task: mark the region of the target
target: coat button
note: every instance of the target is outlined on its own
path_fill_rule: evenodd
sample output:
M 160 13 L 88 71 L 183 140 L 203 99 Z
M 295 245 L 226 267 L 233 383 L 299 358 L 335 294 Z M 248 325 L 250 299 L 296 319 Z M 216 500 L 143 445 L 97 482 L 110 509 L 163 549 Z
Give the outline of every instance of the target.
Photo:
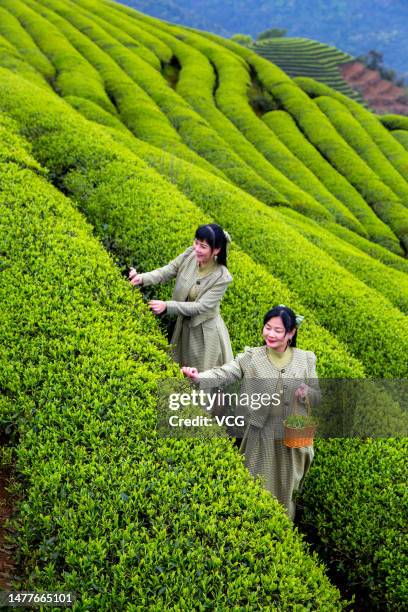
M 285 373 L 285 369 L 283 369 L 282 368 L 281 373 Z

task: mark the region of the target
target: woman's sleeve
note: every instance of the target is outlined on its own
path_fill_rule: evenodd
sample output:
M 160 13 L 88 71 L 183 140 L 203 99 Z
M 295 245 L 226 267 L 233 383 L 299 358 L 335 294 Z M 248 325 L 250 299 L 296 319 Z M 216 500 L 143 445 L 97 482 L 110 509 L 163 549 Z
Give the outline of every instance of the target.
M 246 368 L 251 358 L 251 353 L 252 349 L 248 349 L 243 353 L 238 354 L 237 357 L 225 365 L 212 368 L 203 372 L 198 374 L 198 383 L 201 388 L 211 388 L 217 386 L 223 386 L 242 379 Z
M 211 311 L 220 303 L 227 288 L 231 281 L 230 279 L 221 278 L 215 282 L 213 286 L 206 291 L 195 302 L 181 302 L 172 300 L 166 302 L 167 312 L 170 315 L 194 316 Z
M 150 272 L 140 274 L 142 281 L 143 286 L 155 285 L 157 284 L 164 283 L 173 278 L 177 276 L 178 271 L 181 264 L 185 258 L 191 251 L 193 247 L 189 247 L 186 251 L 181 254 L 164 267 L 154 270 Z

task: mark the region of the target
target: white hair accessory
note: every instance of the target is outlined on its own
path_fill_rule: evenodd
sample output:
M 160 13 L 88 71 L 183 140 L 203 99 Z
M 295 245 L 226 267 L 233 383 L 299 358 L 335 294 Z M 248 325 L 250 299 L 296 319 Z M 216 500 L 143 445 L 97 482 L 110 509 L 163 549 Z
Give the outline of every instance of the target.
M 230 234 L 225 230 L 223 230 L 224 235 L 226 240 L 229 245 L 232 241 Z
M 301 325 L 304 319 L 304 316 L 300 315 L 295 313 L 296 325 L 298 327 Z M 287 306 L 283 304 L 279 304 L 278 307 L 288 308 Z

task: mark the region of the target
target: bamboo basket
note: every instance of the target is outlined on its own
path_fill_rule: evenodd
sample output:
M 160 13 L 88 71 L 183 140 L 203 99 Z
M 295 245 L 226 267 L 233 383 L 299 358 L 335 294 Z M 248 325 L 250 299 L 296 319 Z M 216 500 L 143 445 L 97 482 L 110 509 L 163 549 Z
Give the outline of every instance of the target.
M 284 445 L 290 448 L 294 448 L 309 447 L 313 445 L 313 439 L 317 428 L 316 424 L 306 426 L 301 428 L 288 426 L 284 420 Z M 306 395 L 307 416 L 311 417 L 311 407 L 309 398 Z M 299 401 L 296 397 L 294 414 L 298 414 L 297 408 L 299 404 Z

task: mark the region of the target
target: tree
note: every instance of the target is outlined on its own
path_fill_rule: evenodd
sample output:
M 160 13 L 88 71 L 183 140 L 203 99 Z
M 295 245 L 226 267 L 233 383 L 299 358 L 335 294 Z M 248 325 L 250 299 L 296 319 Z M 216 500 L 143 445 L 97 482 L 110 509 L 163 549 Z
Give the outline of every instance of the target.
M 257 35 L 257 40 L 261 40 L 271 38 L 278 38 L 283 37 L 286 35 L 287 31 L 286 29 L 276 28 L 272 28 L 266 30 Z
M 237 33 L 232 36 L 231 39 L 232 40 L 243 46 L 248 46 L 252 44 L 253 40 L 251 36 L 249 35 Z

